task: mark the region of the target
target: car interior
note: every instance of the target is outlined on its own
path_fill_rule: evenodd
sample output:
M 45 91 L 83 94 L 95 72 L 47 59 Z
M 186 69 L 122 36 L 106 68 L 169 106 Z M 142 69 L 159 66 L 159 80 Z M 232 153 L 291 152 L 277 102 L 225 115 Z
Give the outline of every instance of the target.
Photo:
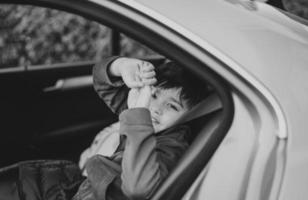
M 26 13 L 47 12 L 46 16 L 52 17 L 65 11 L 61 11 L 26 5 L 0 4 L 0 20 L 10 22 L 4 30 L 8 33 L 2 37 L 7 38 L 6 43 L 13 46 L 9 50 L 4 45 L 0 46 L 0 52 L 12 53 L 16 44 L 16 58 L 24 58 L 17 60 L 0 55 L 0 89 L 1 93 L 0 104 L 1 137 L 0 144 L 0 167 L 4 167 L 21 161 L 54 159 L 61 160 L 70 160 L 78 163 L 80 153 L 89 146 L 97 133 L 105 127 L 116 121 L 117 117 L 109 109 L 94 91 L 91 76 L 92 68 L 97 61 L 112 55 L 136 57 L 150 61 L 155 65 L 159 65 L 165 57 L 157 53 L 116 30 L 111 28 L 106 31 L 108 40 L 104 41 L 97 40 L 93 41 L 107 47 L 98 46 L 92 57 L 81 57 L 76 61 L 65 58 L 52 61 L 48 56 L 40 61 L 31 60 L 32 53 L 27 52 L 36 41 L 32 38 L 44 33 L 44 25 L 35 22 L 35 31 L 25 28 L 19 35 L 15 31 L 17 27 L 29 22 L 22 19 L 22 15 L 11 14 L 12 10 Z M 208 159 L 202 161 L 205 155 L 213 155 L 216 148 L 213 142 L 219 135 L 222 139 L 231 123 L 233 113 L 232 100 L 227 86 L 221 79 L 218 84 L 212 85 L 214 89 L 212 94 L 201 103 L 191 110 L 184 120 L 189 121 L 193 128 L 193 134 L 190 139 L 191 146 L 152 199 L 166 199 L 171 196 L 175 197 L 186 191 L 200 171 Z M 70 31 L 59 28 L 53 31 L 54 35 L 48 34 L 40 40 L 54 40 L 47 45 L 57 44 L 57 37 L 62 37 L 61 42 L 70 37 Z M 82 16 L 70 16 L 76 14 L 70 14 L 65 18 L 71 26 L 80 26 L 88 20 L 82 18 L 81 22 L 77 22 Z M 43 46 L 39 46 L 32 51 L 39 56 L 40 52 L 44 50 Z M 48 48 L 49 56 L 57 55 L 54 50 Z M 98 31 L 92 34 L 97 38 L 102 37 Z M 25 40 L 20 35 L 28 34 L 29 40 Z M 90 22 L 83 26 L 91 26 L 94 22 Z M 99 50 L 104 48 L 108 49 L 103 53 Z M 70 42 L 75 43 L 78 38 Z M 14 36 L 14 40 L 8 36 Z M 102 54 L 97 58 L 98 53 Z M 83 33 L 88 37 L 88 33 Z

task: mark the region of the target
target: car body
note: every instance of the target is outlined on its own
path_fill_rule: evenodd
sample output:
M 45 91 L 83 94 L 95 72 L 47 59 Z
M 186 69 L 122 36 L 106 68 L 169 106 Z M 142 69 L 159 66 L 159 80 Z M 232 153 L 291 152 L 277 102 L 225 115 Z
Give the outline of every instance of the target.
M 232 0 L 203 0 L 189 1 L 171 0 L 167 1 L 157 0 L 121 0 L 117 1 L 97 0 L 80 1 L 66 0 L 50 1 L 46 0 L 20 1 L 2 1 L 1 3 L 31 4 L 59 9 L 77 14 L 115 28 L 154 49 L 161 54 L 182 64 L 201 76 L 213 85 L 223 105 L 223 117 L 216 123 L 211 124 L 206 130 L 213 133 L 210 137 L 199 137 L 200 141 L 194 141 L 190 150 L 153 197 L 153 199 L 226 199 L 277 199 L 281 200 L 294 199 L 307 199 L 308 170 L 307 124 L 304 117 L 308 114 L 307 70 L 308 58 L 308 28 L 298 20 L 291 18 L 279 10 L 264 3 L 256 1 Z M 45 70 L 30 70 L 31 78 L 59 76 L 64 73 L 82 75 L 86 74 L 80 66 L 77 73 L 72 69 L 55 71 Z M 75 126 L 71 133 L 85 126 L 89 127 L 101 117 L 112 122 L 112 113 L 104 117 L 96 111 L 95 116 L 91 111 L 100 106 L 97 101 L 89 113 L 86 119 L 95 118 L 81 127 Z M 15 73 L 2 73 L 8 83 L 20 77 Z M 63 140 L 60 130 L 43 137 L 45 141 L 59 136 Z M 80 94 L 64 94 L 68 103 Z M 104 125 L 96 123 L 92 135 Z M 63 111 L 53 112 L 55 117 Z M 78 107 L 70 106 L 71 112 Z M 105 107 L 101 113 L 108 113 Z M 36 143 L 47 144 L 40 140 Z M 44 127 L 34 132 L 43 131 Z M 84 121 L 84 118 L 73 119 Z M 82 139 L 75 139 L 81 143 Z M 82 144 L 78 148 L 87 146 Z

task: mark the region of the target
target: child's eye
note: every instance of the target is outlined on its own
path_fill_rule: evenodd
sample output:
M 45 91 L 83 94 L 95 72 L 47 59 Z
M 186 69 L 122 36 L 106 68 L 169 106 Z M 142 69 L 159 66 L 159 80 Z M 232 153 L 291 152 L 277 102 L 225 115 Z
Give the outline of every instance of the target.
M 168 103 L 167 106 L 172 109 L 176 111 L 180 110 L 177 108 L 178 107 L 172 104 Z

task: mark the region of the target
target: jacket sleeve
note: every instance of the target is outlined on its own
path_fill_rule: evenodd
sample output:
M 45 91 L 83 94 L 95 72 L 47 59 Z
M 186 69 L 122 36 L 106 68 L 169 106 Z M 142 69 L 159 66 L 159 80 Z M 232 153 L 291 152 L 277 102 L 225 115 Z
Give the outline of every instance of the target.
M 122 80 L 121 77 L 111 77 L 108 73 L 109 67 L 111 63 L 119 57 L 114 56 L 106 59 L 96 64 L 93 69 L 93 80 L 94 88 L 98 94 L 99 96 L 114 113 L 118 114 L 120 113 L 127 108 L 127 98 L 129 90 Z
M 163 180 L 165 179 L 169 172 L 174 166 L 188 146 L 187 142 L 184 139 L 184 132 L 182 133 L 171 134 L 166 137 L 161 137 L 160 142 L 157 136 L 154 136 L 154 130 L 152 124 L 149 110 L 145 108 L 136 108 L 125 110 L 120 116 L 120 134 L 125 135 L 126 139 L 125 149 L 123 155 L 121 180 L 122 178 L 122 190 L 125 194 L 127 196 L 132 199 L 145 199 L 150 198 Z
M 113 77 L 108 73 L 109 67 L 113 61 L 121 56 L 112 56 L 96 64 L 93 68 L 93 80 L 94 88 L 100 97 L 106 104 L 114 113 L 119 115 L 123 110 L 127 109 L 127 98 L 129 89 L 124 83 L 121 77 Z M 156 61 L 148 59 L 144 59 L 144 60 L 152 63 L 156 68 L 158 71 L 157 66 L 159 66 L 163 63 L 169 61 L 163 57 L 156 57 Z M 161 72 L 157 71 L 157 78 L 158 80 Z

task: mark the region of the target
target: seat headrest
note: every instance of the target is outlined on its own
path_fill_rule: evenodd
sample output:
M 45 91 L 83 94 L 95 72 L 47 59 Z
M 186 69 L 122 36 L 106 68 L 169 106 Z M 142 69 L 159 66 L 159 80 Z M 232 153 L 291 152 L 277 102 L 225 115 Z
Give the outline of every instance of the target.
M 190 121 L 205 115 L 212 113 L 221 109 L 222 108 L 222 104 L 217 94 L 216 93 L 212 93 L 206 98 L 200 102 L 196 105 L 177 121 L 177 124 L 189 122 Z

